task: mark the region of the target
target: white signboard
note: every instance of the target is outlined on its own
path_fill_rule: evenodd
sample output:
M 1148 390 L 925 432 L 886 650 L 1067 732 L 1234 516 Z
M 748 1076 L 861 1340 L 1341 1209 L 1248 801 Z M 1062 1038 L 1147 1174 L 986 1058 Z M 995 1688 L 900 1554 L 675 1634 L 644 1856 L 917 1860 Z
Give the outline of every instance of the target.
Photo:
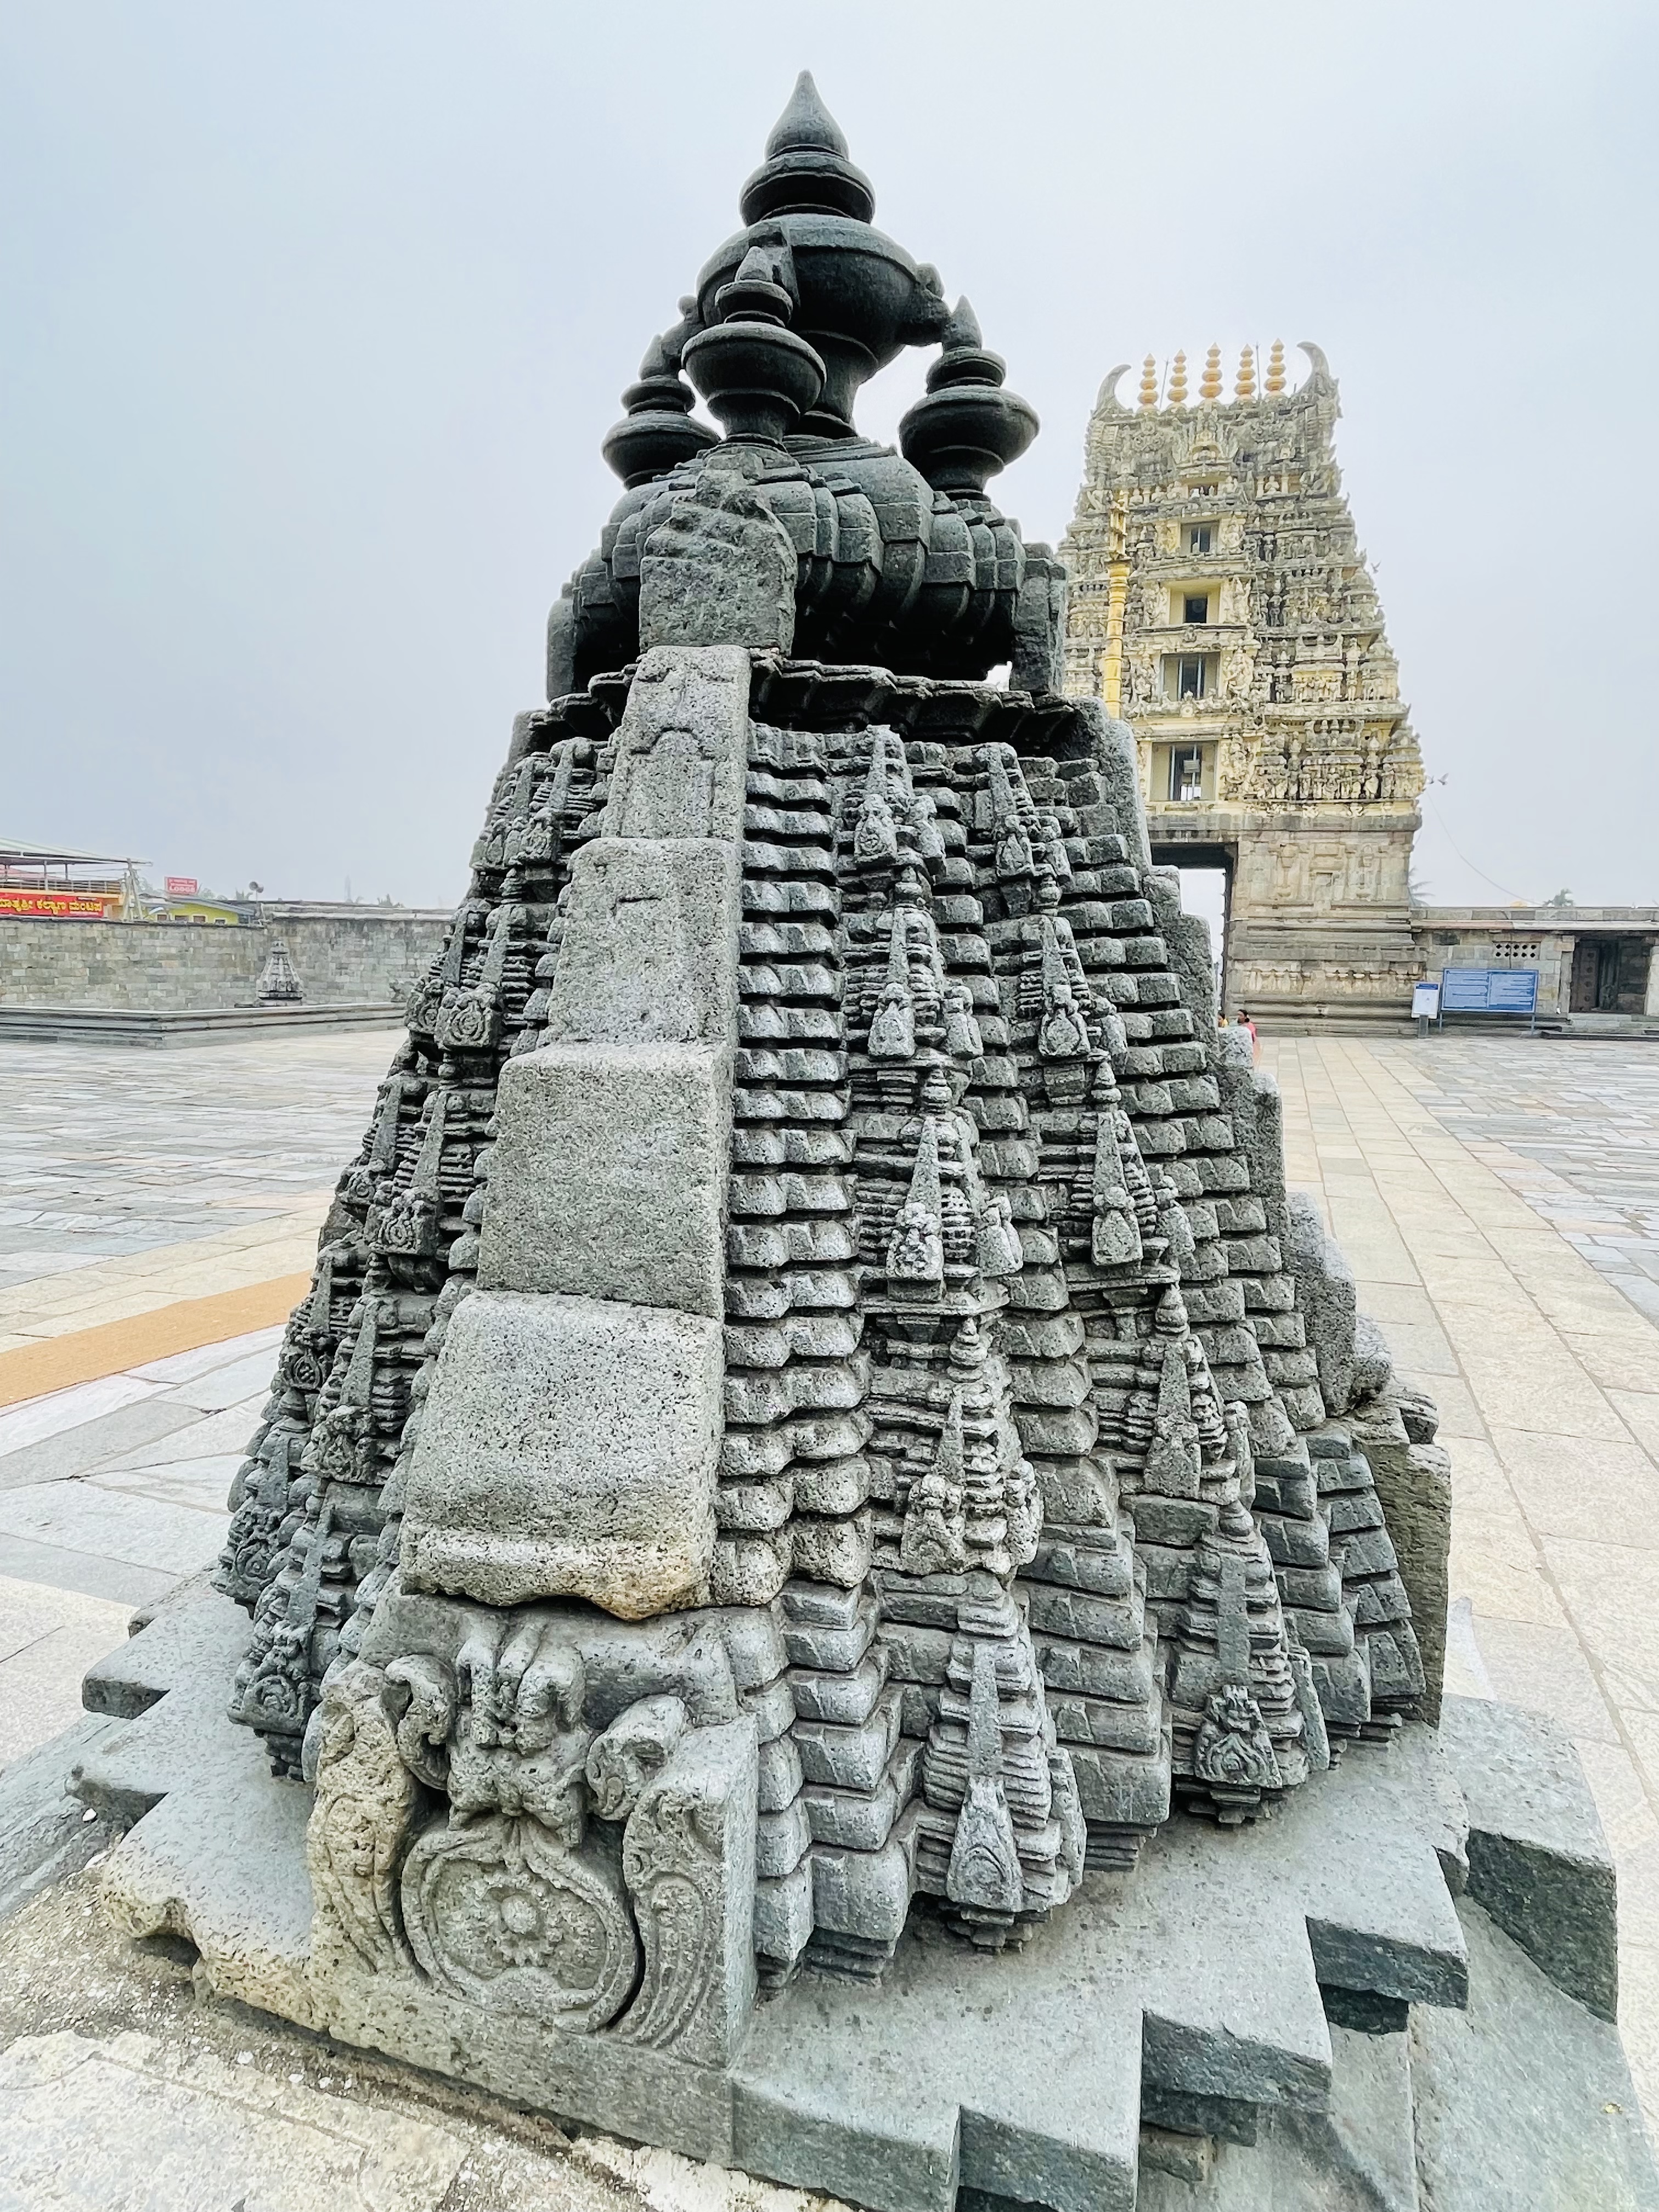
M 1419 981 L 1414 984 L 1412 1009 L 1413 1018 L 1418 1019 L 1435 1019 L 1438 1018 L 1440 1005 L 1440 987 L 1436 981 Z

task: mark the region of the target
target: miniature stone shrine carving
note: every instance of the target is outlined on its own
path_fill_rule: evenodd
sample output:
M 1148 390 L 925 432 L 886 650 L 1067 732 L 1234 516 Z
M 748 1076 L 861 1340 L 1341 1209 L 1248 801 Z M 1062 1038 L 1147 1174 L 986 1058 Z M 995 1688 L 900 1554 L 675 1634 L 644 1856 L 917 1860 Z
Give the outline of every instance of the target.
M 1387 1737 L 1425 1692 L 1424 1669 L 1354 1407 L 1389 1423 L 1394 1385 L 1292 1231 L 1271 1088 L 1220 1041 L 1170 882 L 1150 869 L 1131 741 L 1093 705 L 1057 692 L 1064 577 L 994 506 L 985 487 L 1036 430 L 968 308 L 869 222 L 874 200 L 805 78 L 743 198 L 745 228 L 716 253 L 647 362 L 606 448 L 627 489 L 550 623 L 550 703 L 519 720 L 446 945 L 409 1000 L 409 1032 L 341 1185 L 237 1490 L 220 1584 L 253 1619 L 233 1706 L 310 1809 L 312 2021 L 490 2082 L 645 2081 L 647 2064 L 723 2069 L 747 2035 L 757 1992 L 815 1973 L 880 1983 L 921 1913 L 988 1956 L 1065 1929 L 1086 1869 L 1131 1873 L 1146 1839 L 1192 1812 L 1232 1828 L 1285 1802 L 1350 1738 Z M 943 347 L 895 453 L 855 431 L 856 386 L 909 343 Z M 723 420 L 723 438 L 694 420 L 682 369 Z

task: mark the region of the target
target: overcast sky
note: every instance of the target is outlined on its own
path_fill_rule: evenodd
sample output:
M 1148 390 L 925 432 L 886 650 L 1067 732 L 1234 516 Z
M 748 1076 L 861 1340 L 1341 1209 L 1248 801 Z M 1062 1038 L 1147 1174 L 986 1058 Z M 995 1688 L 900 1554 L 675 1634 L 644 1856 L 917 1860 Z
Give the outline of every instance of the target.
M 1085 425 L 1102 376 L 1116 362 L 1308 337 L 1324 346 L 1342 391 L 1339 453 L 1431 776 L 1417 873 L 1436 899 L 1659 902 L 1653 604 L 1658 526 L 1654 134 L 1659 14 L 1649 4 L 659 4 L 201 0 L 0 0 L 0 833 L 137 856 L 226 890 L 256 878 L 275 894 L 452 901 L 514 711 L 539 700 L 545 607 L 592 544 L 618 490 L 598 450 L 645 345 L 736 220 L 736 195 L 801 66 L 810 66 L 878 192 L 877 222 L 969 295 L 1044 430 L 997 493 L 1030 537 L 1058 538 L 1074 505 Z M 925 365 L 910 355 L 866 392 L 862 427 L 889 436 Z

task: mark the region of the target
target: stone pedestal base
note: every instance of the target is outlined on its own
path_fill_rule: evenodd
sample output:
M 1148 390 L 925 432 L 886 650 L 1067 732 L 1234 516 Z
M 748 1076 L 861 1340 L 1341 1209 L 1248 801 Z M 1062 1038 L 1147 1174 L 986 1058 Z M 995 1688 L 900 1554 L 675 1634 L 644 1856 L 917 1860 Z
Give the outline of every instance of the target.
M 1586 1897 L 1603 1897 L 1599 1839 L 1576 1806 L 1565 1842 L 1552 1841 L 1551 1799 L 1516 1794 L 1528 1738 L 1505 1734 L 1503 1708 L 1448 1741 L 1413 1724 L 1391 1745 L 1359 1745 L 1259 1826 L 1231 1833 L 1186 1819 L 1161 1832 L 1131 1877 L 1097 1876 L 1023 1951 L 980 1956 L 925 1920 L 913 1925 L 882 1989 L 805 1977 L 759 2006 L 735 2059 L 703 2066 L 459 2002 L 412 1978 L 394 1985 L 314 1954 L 303 1841 L 310 1793 L 269 1777 L 256 1741 L 222 1716 L 246 1620 L 223 1599 L 194 1596 L 171 1607 L 87 1681 L 89 1705 L 138 1717 L 85 1753 L 73 1785 L 87 1803 L 137 1822 L 105 1865 L 107 1908 L 130 1932 L 187 1935 L 213 1990 L 339 2039 L 472 2080 L 514 2101 L 889 2212 L 950 2212 L 959 2191 L 1079 2212 L 1134 2208 L 1416 2204 L 1414 2139 L 1447 2176 L 1436 2212 L 1509 2203 L 1650 2206 L 1659 2199 L 1614 2031 L 1568 1997 L 1462 1891 L 1472 1863 L 1502 1862 L 1492 1905 L 1538 1959 L 1600 1996 L 1607 1929 L 1586 1921 Z M 1511 2149 L 1496 2083 L 1528 2104 L 1547 2065 L 1552 2112 L 1529 2115 L 1528 2173 L 1579 2172 L 1588 2195 L 1481 2193 Z M 1503 1766 L 1511 1786 L 1472 1790 L 1489 1822 L 1510 1802 L 1526 1836 L 1495 1856 L 1478 1826 L 1474 1855 L 1454 1757 Z M 1533 1868 L 1523 1911 L 1513 1905 L 1520 1866 Z

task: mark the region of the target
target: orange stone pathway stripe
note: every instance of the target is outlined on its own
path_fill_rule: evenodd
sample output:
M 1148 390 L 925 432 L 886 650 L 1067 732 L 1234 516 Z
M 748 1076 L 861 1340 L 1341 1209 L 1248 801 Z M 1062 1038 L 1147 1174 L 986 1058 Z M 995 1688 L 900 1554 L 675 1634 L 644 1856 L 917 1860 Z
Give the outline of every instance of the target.
M 37 1344 L 0 1353 L 0 1407 L 13 1405 L 55 1391 L 125 1371 L 138 1364 L 227 1340 L 283 1322 L 310 1285 L 310 1274 L 301 1272 L 203 1297 L 172 1301 L 151 1311 L 41 1340 Z

